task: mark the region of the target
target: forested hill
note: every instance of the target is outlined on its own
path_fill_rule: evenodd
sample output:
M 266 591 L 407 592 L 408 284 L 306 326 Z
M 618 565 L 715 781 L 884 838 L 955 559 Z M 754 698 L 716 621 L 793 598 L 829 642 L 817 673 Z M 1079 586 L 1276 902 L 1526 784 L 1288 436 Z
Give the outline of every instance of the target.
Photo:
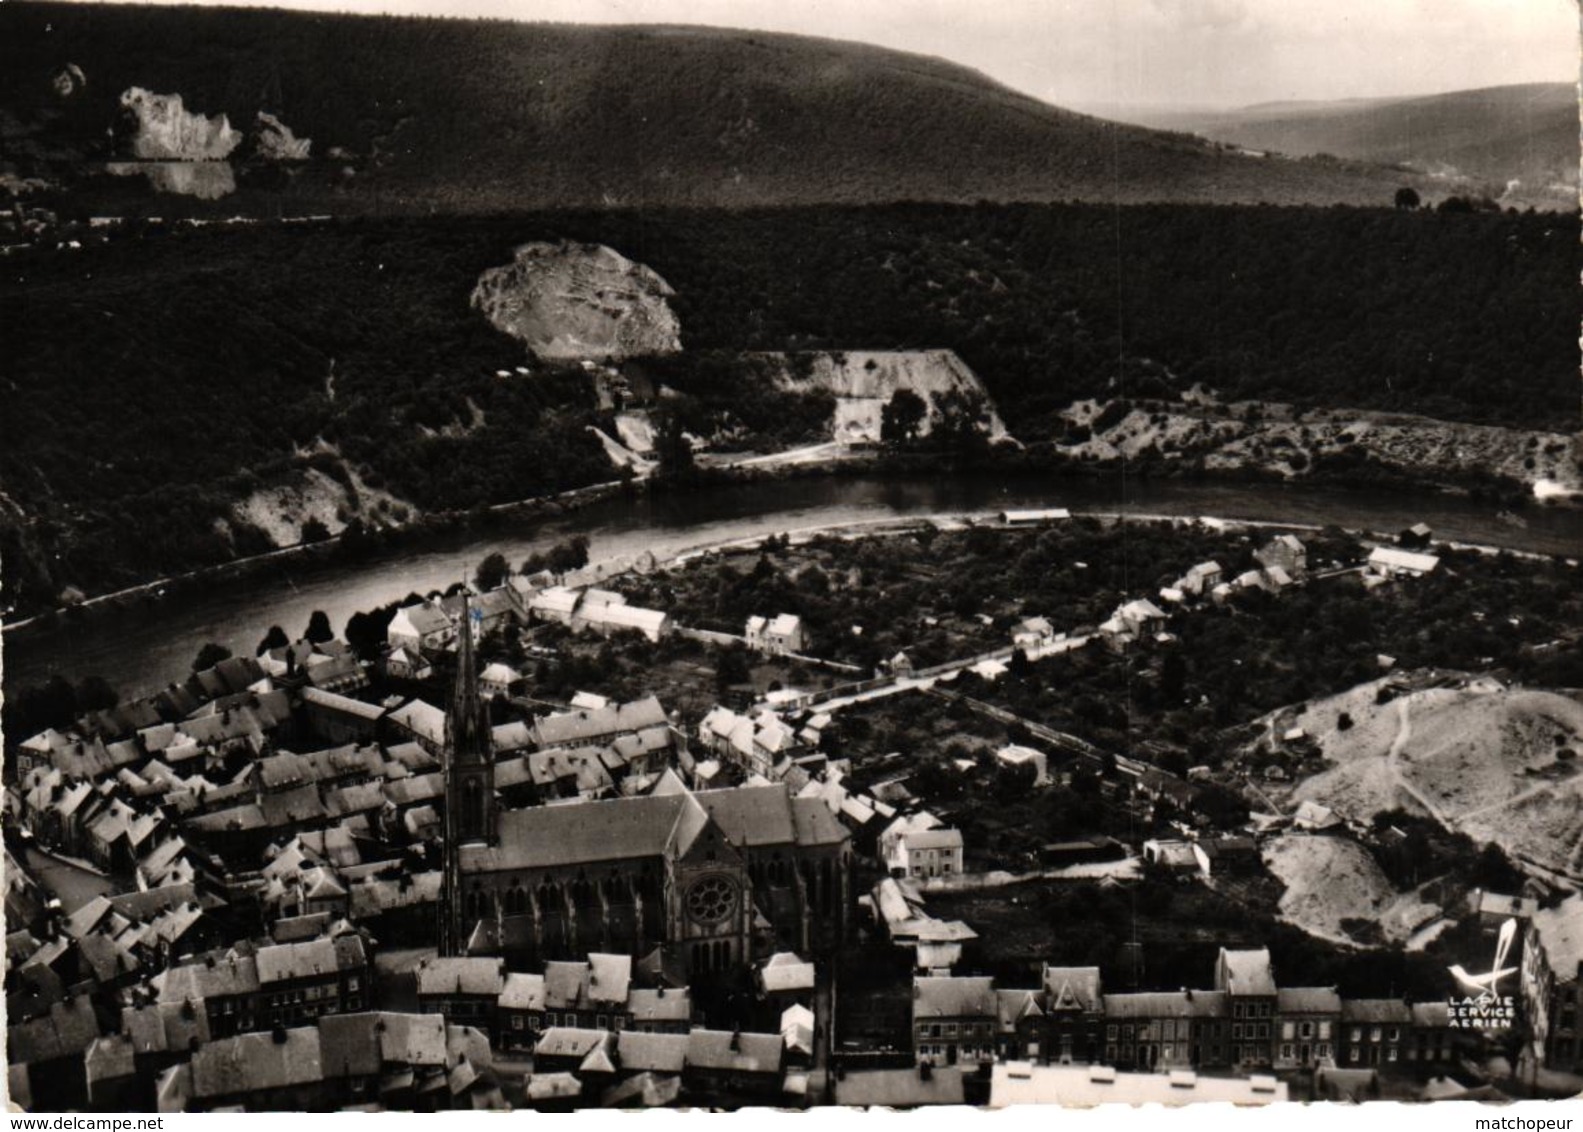
M 63 180 L 89 156 L 107 157 L 105 135 L 123 92 L 132 87 L 182 96 L 189 111 L 226 116 L 244 131 L 262 109 L 312 141 L 312 158 L 288 180 L 242 177 L 239 191 L 207 207 L 218 212 L 483 211 L 538 207 L 672 205 L 741 206 L 828 202 L 1068 200 L 1386 204 L 1408 182 L 1432 199 L 1457 190 L 1390 169 L 1331 160 L 1260 159 L 1190 137 L 1107 122 L 1049 106 L 950 62 L 849 42 L 695 27 L 602 27 L 211 9 L 10 2 L 0 6 L 0 99 L 14 172 Z M 166 198 L 159 216 L 203 208 L 197 201 Z M 82 77 L 63 96 L 53 80 L 62 74 Z
M 1330 154 L 1355 160 L 1408 165 L 1443 176 L 1463 176 L 1487 183 L 1493 195 L 1509 192 L 1518 199 L 1552 196 L 1557 204 L 1576 204 L 1578 178 L 1578 110 L 1576 86 L 1560 82 L 1511 85 L 1417 97 L 1310 103 L 1270 103 L 1227 112 L 1145 114 L 1134 119 L 1145 124 L 1192 131 L 1214 140 L 1292 155 Z
M 672 287 L 684 350 L 673 366 L 705 376 L 712 352 L 814 349 L 952 348 L 981 377 L 1016 437 L 1033 444 L 1064 431 L 1059 413 L 1077 397 L 1173 397 L 1201 382 L 1231 399 L 1418 412 L 1448 419 L 1576 429 L 1578 221 L 1549 214 L 1186 206 L 913 206 L 414 218 L 115 231 L 105 245 L 10 256 L 0 292 L 0 543 L 9 600 L 37 608 L 72 584 L 91 593 L 270 546 L 232 505 L 314 466 L 344 482 L 343 501 L 380 521 L 415 511 L 473 508 L 611 478 L 614 473 L 586 426 L 603 420 L 581 370 L 510 377 L 524 350 L 468 304 L 478 276 L 524 241 L 564 237 L 605 244 L 658 272 Z M 782 407 L 726 363 L 737 411 L 773 420 Z

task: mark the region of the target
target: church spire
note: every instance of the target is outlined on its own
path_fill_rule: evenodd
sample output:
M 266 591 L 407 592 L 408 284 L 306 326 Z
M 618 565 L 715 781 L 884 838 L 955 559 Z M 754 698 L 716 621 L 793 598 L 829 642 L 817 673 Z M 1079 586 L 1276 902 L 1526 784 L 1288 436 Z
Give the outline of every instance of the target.
M 474 610 L 464 589 L 458 635 L 456 680 L 447 716 L 443 756 L 445 781 L 444 864 L 439 950 L 442 955 L 462 955 L 475 922 L 488 913 L 480 908 L 469 909 L 461 869 L 461 847 L 470 843 L 494 843 L 496 838 L 494 762 L 488 717 L 478 689 L 473 634 L 483 612 Z

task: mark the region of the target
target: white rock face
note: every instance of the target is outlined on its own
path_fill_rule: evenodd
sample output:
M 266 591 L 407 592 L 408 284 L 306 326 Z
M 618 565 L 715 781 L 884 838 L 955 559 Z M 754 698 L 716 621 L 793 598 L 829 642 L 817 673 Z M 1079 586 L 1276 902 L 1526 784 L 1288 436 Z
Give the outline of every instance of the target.
M 61 99 L 70 98 L 86 87 L 87 79 L 82 69 L 75 63 L 68 63 L 57 71 L 51 81 L 52 88 Z
M 605 246 L 563 243 L 529 243 L 516 248 L 514 262 L 484 271 L 470 297 L 473 307 L 483 312 L 493 325 L 525 343 L 537 357 L 547 360 L 598 360 L 673 353 L 680 351 L 679 324 L 666 299 L 675 292 L 658 274 Z
M 120 100 L 122 107 L 136 117 L 137 129 L 131 140 L 131 156 L 142 160 L 177 161 L 217 161 L 227 159 L 243 138 L 232 126 L 223 113 L 212 118 L 186 111 L 180 94 L 162 95 L 134 86 L 124 92 Z
M 880 440 L 884 408 L 897 391 L 905 389 L 917 394 L 929 409 L 918 431 L 926 436 L 941 419 L 940 400 L 952 394 L 981 397 L 988 417 L 990 439 L 1000 439 L 1006 435 L 1005 426 L 977 375 L 950 349 L 913 351 L 850 351 L 842 353 L 819 353 L 806 358 L 806 371 L 801 374 L 781 355 L 783 368 L 776 381 L 784 389 L 803 392 L 822 391 L 835 395 L 836 406 L 832 424 L 833 440 L 876 442 Z
M 308 159 L 311 143 L 310 138 L 297 138 L 289 127 L 272 114 L 260 110 L 255 121 L 254 134 L 257 152 L 263 158 L 276 161 L 300 161 Z

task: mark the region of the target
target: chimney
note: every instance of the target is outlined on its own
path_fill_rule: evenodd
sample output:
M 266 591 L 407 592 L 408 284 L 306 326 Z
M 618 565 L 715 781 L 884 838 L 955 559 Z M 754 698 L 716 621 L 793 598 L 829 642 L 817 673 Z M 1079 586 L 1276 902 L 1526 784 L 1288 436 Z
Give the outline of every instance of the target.
M 273 1044 L 278 1045 L 283 1045 L 287 1043 L 288 1039 L 288 1034 L 284 1027 L 277 1026 L 272 1030 L 271 1035 Z
M 736 1052 L 741 1052 L 741 1032 L 739 1028 L 733 1031 L 730 1046 L 731 1051 Z

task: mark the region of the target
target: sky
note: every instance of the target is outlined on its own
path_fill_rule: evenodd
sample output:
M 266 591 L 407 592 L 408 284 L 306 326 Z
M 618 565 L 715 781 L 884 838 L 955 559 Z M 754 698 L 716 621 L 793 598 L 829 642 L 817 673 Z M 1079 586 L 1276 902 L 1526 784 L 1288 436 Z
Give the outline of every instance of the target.
M 780 31 L 856 40 L 938 56 L 978 69 L 1009 86 L 1060 105 L 1076 108 L 1132 106 L 1232 107 L 1270 101 L 1414 95 L 1523 82 L 1575 81 L 1580 57 L 1576 0 L 270 0 L 229 0 L 255 6 L 596 23 L 684 23 Z

